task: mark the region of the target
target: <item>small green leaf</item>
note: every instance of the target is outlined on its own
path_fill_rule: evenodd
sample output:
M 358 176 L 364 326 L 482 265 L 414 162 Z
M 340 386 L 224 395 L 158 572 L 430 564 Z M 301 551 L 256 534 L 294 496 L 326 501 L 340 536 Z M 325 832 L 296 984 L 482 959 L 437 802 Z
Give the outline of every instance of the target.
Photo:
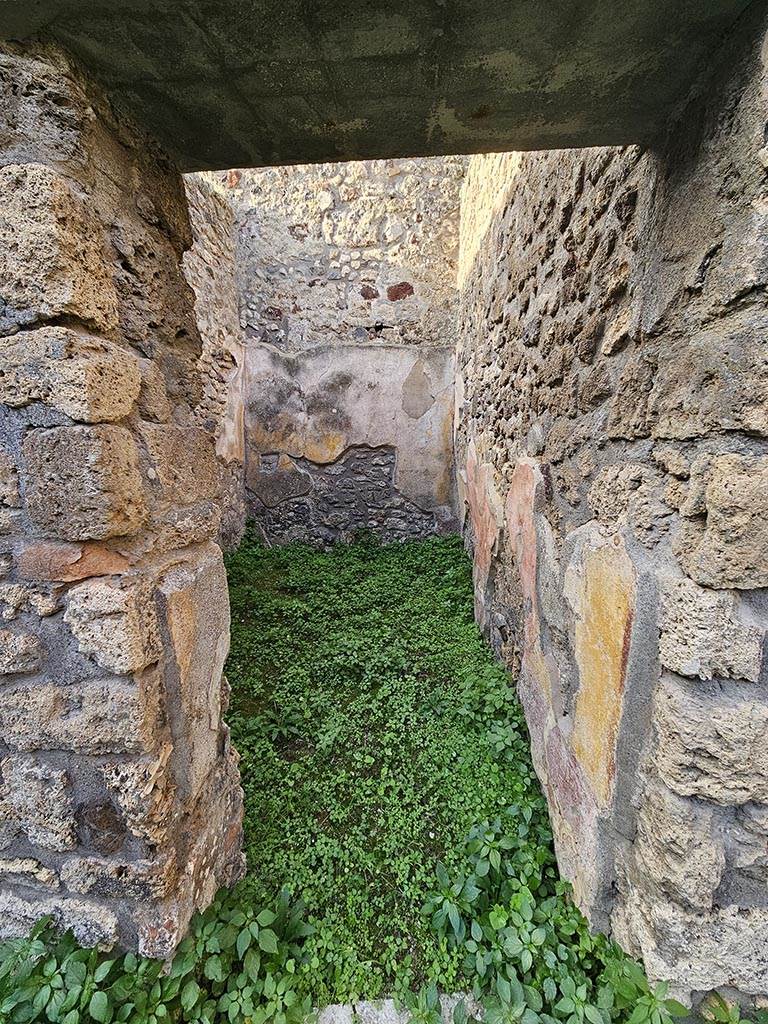
M 236 945 L 238 957 L 242 959 L 251 942 L 252 938 L 250 930 L 246 927 L 241 930 L 238 936 Z
M 258 939 L 258 943 L 262 950 L 268 953 L 276 953 L 278 949 L 277 935 L 270 929 L 266 928 L 260 931 Z
M 679 1018 L 687 1017 L 691 1015 L 691 1010 L 687 1008 L 682 1004 L 676 1000 L 672 999 L 666 999 L 664 1003 L 664 1007 L 671 1016 Z
M 89 1005 L 89 1012 L 92 1018 L 100 1024 L 105 1024 L 111 1018 L 110 1009 L 108 996 L 103 991 L 95 991 L 92 996 Z
M 181 992 L 181 1002 L 182 1008 L 186 1011 L 190 1010 L 196 1003 L 199 997 L 201 989 L 195 980 L 191 978 L 184 986 Z

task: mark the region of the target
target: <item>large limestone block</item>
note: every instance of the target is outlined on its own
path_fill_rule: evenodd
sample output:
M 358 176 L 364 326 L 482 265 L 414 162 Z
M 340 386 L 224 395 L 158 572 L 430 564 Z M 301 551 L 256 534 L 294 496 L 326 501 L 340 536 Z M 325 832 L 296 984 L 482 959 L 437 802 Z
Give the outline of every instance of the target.
M 768 324 L 768 316 L 753 309 L 683 340 L 669 343 L 658 369 L 649 401 L 649 409 L 654 422 L 653 433 L 655 437 L 686 439 L 729 430 L 742 430 L 750 434 L 768 435 L 768 367 L 764 339 Z
M 739 621 L 737 599 L 732 593 L 705 589 L 682 577 L 664 577 L 660 584 L 661 603 L 660 622 L 660 660 L 667 668 L 682 675 L 704 679 L 724 677 L 757 681 L 760 673 L 764 631 Z
M 128 351 L 107 341 L 85 335 L 63 327 L 46 327 L 35 331 L 0 339 L 0 358 L 4 371 L 0 379 L 0 402 L 13 407 L 20 407 L 35 401 L 40 401 L 60 411 L 74 420 L 90 423 L 121 419 L 129 413 L 139 393 L 141 379 L 137 359 Z
M 21 751 L 62 750 L 91 754 L 139 752 L 153 745 L 161 712 L 154 674 L 148 671 L 139 683 L 99 680 L 64 686 L 48 682 L 27 686 L 17 686 L 4 692 L 0 710 L 0 739 L 12 749 Z
M 219 887 L 233 885 L 242 878 L 245 870 L 245 860 L 241 851 L 243 800 L 236 764 L 237 759 L 228 743 L 224 742 L 216 765 L 210 772 L 195 804 L 186 808 L 186 813 L 172 833 L 176 849 L 184 851 L 184 871 L 171 898 L 160 904 L 145 904 L 138 913 L 138 946 L 144 956 L 165 958 L 173 951 L 184 934 L 193 911 L 209 905 Z
M 161 650 L 159 630 L 150 583 L 142 578 L 95 578 L 77 585 L 69 591 L 64 618 L 76 639 L 80 650 L 91 657 L 102 667 L 117 673 L 138 672 L 159 659 Z
M 661 778 L 677 795 L 697 797 L 724 805 L 742 804 L 748 801 L 768 802 L 768 704 L 758 696 L 753 698 L 721 690 L 715 683 L 705 689 L 703 684 L 693 687 L 683 685 L 663 675 L 655 697 L 654 718 L 657 740 L 655 759 Z
M 6 85 L 0 96 L 0 123 L 4 124 L 0 144 L 0 164 L 31 164 L 40 160 L 62 164 L 71 160 L 82 161 L 83 146 L 87 143 L 86 133 L 93 124 L 92 109 L 86 96 L 62 63 L 57 67 L 56 58 L 50 50 L 48 54 L 34 54 L 26 50 L 18 53 L 0 52 L 0 76 Z
M 147 513 L 143 481 L 139 469 L 138 453 L 133 436 L 125 427 L 101 424 L 94 426 L 55 427 L 28 431 L 23 443 L 23 451 L 26 461 L 26 505 L 34 524 L 44 535 L 72 541 L 126 536 L 135 533 L 144 523 Z
M 723 836 L 717 832 L 717 814 L 714 808 L 701 802 L 678 797 L 662 785 L 650 783 L 643 790 L 638 818 L 634 849 L 637 864 L 651 888 L 657 888 L 669 899 L 698 911 L 710 911 L 725 868 L 725 854 Z
M 655 901 L 634 888 L 619 903 L 612 919 L 613 932 L 618 942 L 640 955 L 651 981 L 672 981 L 672 994 L 688 1003 L 692 994 L 724 987 L 737 990 L 745 994 L 763 996 L 768 989 L 768 911 L 761 907 L 743 908 L 732 906 L 721 908 L 710 914 L 694 914 L 668 900 Z
M 87 198 L 76 191 L 74 185 L 51 167 L 38 164 L 7 165 L 0 170 L 0 292 L 5 303 L 3 333 L 11 333 L 15 329 L 64 315 L 75 317 L 102 330 L 108 330 L 117 326 L 117 301 L 110 267 L 106 259 L 102 228 L 89 210 Z
M 64 929 L 71 929 L 77 941 L 85 947 L 99 946 L 110 949 L 118 939 L 118 920 L 114 911 L 98 903 L 87 900 L 55 897 L 29 899 L 8 892 L 0 894 L 0 939 L 12 938 L 27 934 L 35 923 L 42 917 L 50 915 Z
M 23 835 L 33 844 L 55 851 L 65 851 L 74 847 L 77 841 L 71 785 L 66 771 L 52 767 L 32 756 L 14 753 L 0 760 L 0 849 L 6 848 L 19 835 Z
M 693 520 L 679 542 L 677 552 L 687 573 L 699 583 L 716 588 L 756 588 L 768 586 L 768 457 L 751 457 L 735 454 L 725 454 L 709 460 L 705 457 L 695 463 L 691 475 L 691 487 L 688 499 L 681 511 Z
M 142 427 L 142 436 L 152 465 L 151 478 L 160 487 L 162 500 L 174 505 L 187 505 L 199 500 L 216 498 L 220 492 L 219 470 L 215 455 L 215 443 L 210 433 L 200 428 L 165 424 L 146 423 Z

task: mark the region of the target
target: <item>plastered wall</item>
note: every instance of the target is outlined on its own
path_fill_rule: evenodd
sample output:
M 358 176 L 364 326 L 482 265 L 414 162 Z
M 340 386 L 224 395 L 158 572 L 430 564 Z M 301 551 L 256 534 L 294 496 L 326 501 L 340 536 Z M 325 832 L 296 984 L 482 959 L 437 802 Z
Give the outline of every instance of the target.
M 248 512 L 269 542 L 305 538 L 321 544 L 347 538 L 361 528 L 390 541 L 456 529 L 451 433 L 457 297 L 458 202 L 465 161 L 461 158 L 360 162 L 228 172 L 213 179 L 235 211 L 238 236 L 237 260 L 241 322 L 246 350 L 245 423 Z

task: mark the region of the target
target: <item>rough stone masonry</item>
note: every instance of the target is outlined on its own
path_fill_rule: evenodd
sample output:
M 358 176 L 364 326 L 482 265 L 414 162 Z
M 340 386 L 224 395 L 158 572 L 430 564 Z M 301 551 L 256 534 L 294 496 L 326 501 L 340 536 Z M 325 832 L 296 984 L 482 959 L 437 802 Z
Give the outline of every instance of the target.
M 229 608 L 220 546 L 221 492 L 215 433 L 204 421 L 206 373 L 192 292 L 183 275 L 182 258 L 193 243 L 182 178 L 147 138 L 116 116 L 102 96 L 56 50 L 4 48 L 0 62 L 0 610 L 0 937 L 23 933 L 41 914 L 51 912 L 85 944 L 120 942 L 152 956 L 166 956 L 175 948 L 193 911 L 241 874 L 241 793 L 235 757 L 222 718 L 228 695 L 222 670 L 228 647 Z
M 768 613 L 768 365 L 766 360 L 768 259 L 768 69 L 754 32 L 721 53 L 723 67 L 661 145 L 646 153 L 634 148 L 475 157 L 470 165 L 462 204 L 456 454 L 467 535 L 473 549 L 477 615 L 502 657 L 515 668 L 530 730 L 536 767 L 548 797 L 560 865 L 593 923 L 607 929 L 658 978 L 669 979 L 684 998 L 714 988 L 768 996 L 768 668 L 764 654 Z

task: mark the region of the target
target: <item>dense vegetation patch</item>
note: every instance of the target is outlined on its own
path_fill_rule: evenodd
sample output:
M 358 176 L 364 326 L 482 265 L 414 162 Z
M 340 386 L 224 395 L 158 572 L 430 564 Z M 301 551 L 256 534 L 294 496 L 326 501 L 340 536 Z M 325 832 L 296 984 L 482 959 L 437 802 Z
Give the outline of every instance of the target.
M 43 922 L 29 939 L 0 946 L 0 1020 L 159 1024 L 168 1021 L 297 1024 L 319 1005 L 395 993 L 418 1024 L 437 1024 L 437 991 L 474 991 L 492 1024 L 664 1024 L 684 1010 L 668 998 L 664 985 L 651 992 L 641 969 L 603 936 L 592 936 L 557 874 L 546 808 L 531 765 L 526 729 L 512 685 L 487 648 L 473 623 L 470 569 L 458 539 L 380 547 L 367 541 L 322 553 L 299 545 L 268 551 L 249 538 L 229 562 L 233 633 L 228 672 L 233 691 L 229 720 L 242 760 L 248 877 L 198 919 L 167 974 L 157 962 L 78 949 L 70 935 L 58 939 Z

